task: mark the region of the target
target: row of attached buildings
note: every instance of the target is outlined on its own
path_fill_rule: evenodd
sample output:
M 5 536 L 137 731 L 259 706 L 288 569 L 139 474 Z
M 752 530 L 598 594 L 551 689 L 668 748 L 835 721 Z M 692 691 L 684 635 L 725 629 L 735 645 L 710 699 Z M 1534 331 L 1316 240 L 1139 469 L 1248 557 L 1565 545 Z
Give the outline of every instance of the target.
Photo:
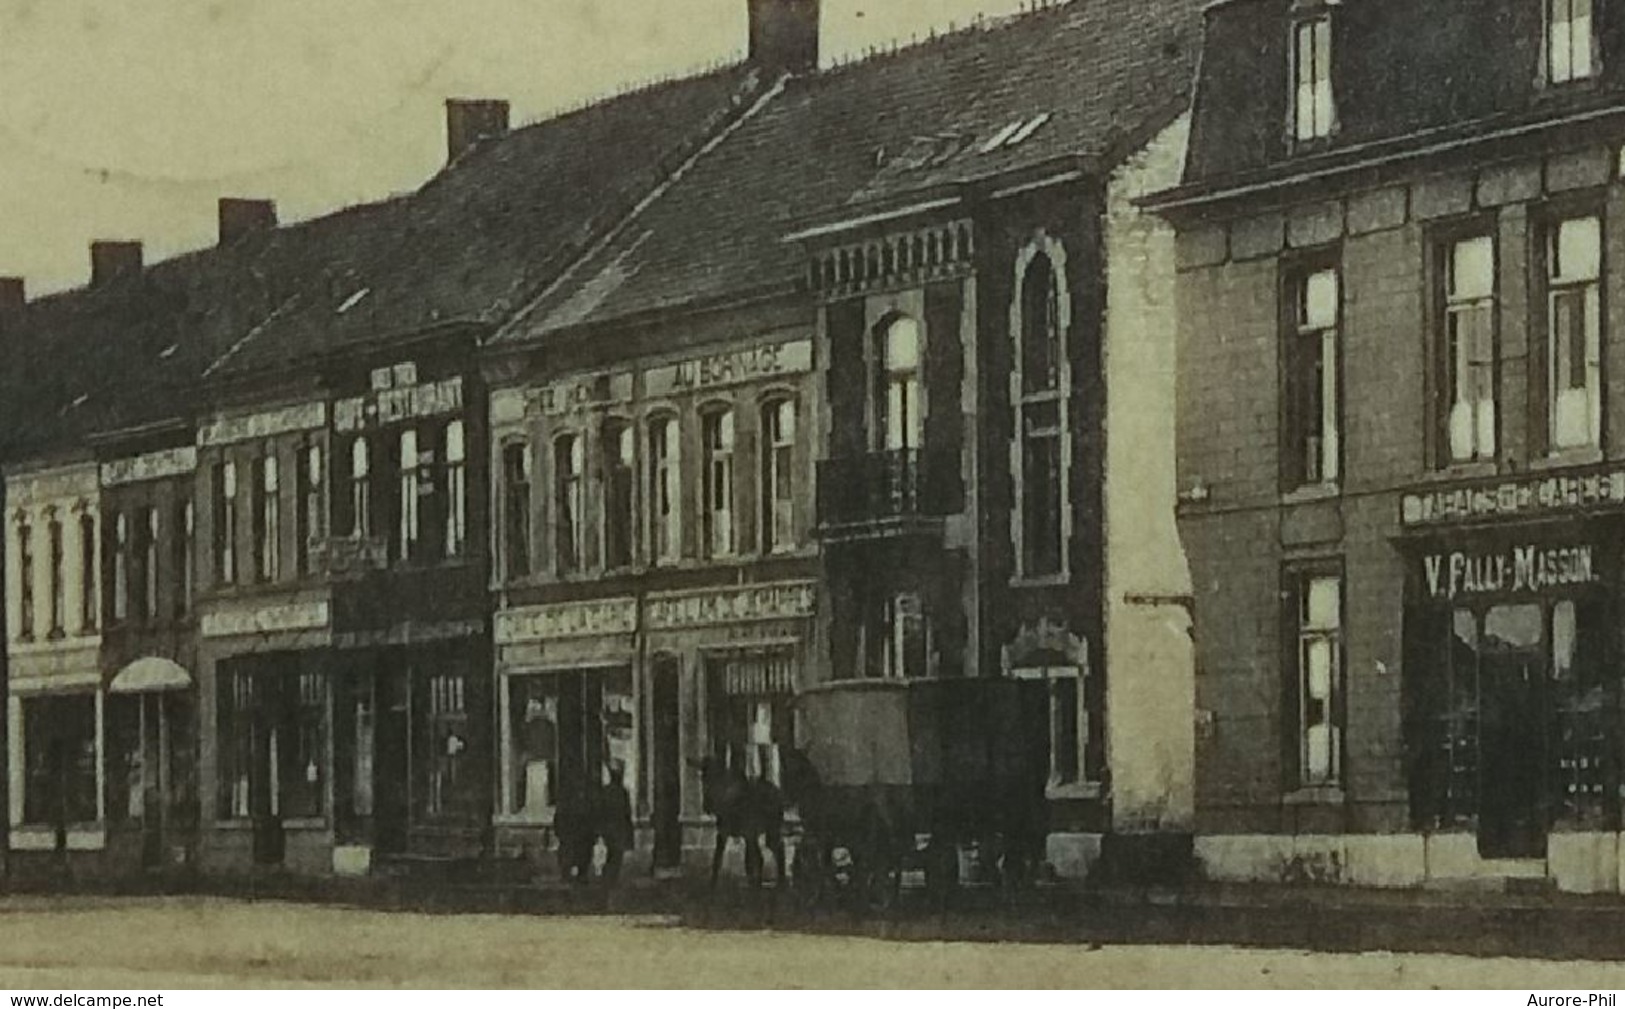
M 1625 880 L 1620 516 L 1625 516 L 1625 271 L 1625 14 L 1598 0 L 1074 0 L 821 70 L 817 0 L 749 0 L 749 58 L 514 130 L 501 101 L 447 102 L 448 164 L 418 192 L 291 226 L 258 200 L 221 200 L 219 246 L 148 267 L 132 243 L 97 243 L 89 288 L 28 302 L 19 282 L 1 282 L 10 843 L 13 866 L 62 860 L 108 874 L 167 867 L 360 874 L 395 861 L 509 858 L 547 850 L 560 799 L 621 773 L 652 868 L 673 869 L 709 839 L 693 758 L 710 753 L 770 778 L 797 737 L 796 695 L 820 683 L 871 678 L 1024 677 L 1048 684 L 1029 731 L 1048 748 L 1049 858 L 1059 872 L 1407 886 L 1538 882 L 1574 891 L 1619 891 Z

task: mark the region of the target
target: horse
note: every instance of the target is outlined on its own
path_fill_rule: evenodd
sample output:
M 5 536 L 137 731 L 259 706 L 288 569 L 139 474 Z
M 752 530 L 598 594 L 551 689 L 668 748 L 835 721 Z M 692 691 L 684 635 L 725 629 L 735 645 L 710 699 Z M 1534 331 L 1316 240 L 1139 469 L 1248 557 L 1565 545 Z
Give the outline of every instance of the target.
M 598 842 L 603 842 L 606 854 L 603 876 L 604 883 L 612 886 L 617 882 L 625 853 L 634 843 L 630 799 L 620 769 L 611 769 L 609 782 L 593 787 L 566 788 L 560 798 L 555 819 L 560 874 L 565 880 L 583 884 L 590 882 L 593 857 Z
M 714 892 L 729 840 L 738 837 L 744 844 L 747 877 L 753 887 L 760 887 L 763 881 L 762 853 L 759 842 L 764 839 L 774 859 L 775 887 L 782 886 L 785 876 L 784 814 L 785 806 L 783 793 L 773 783 L 762 777 L 748 778 L 742 770 L 729 764 L 721 754 L 711 754 L 700 760 L 690 759 L 689 764 L 700 772 L 704 811 L 715 818 L 716 838 L 709 885 Z

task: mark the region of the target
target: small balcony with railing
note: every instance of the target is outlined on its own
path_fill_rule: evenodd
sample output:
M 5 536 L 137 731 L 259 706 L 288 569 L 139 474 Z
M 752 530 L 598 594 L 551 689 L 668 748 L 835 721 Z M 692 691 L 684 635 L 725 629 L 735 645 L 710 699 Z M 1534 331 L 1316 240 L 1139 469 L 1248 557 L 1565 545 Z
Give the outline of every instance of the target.
M 940 533 L 946 516 L 958 510 L 958 460 L 952 453 L 912 448 L 876 451 L 860 455 L 826 460 L 819 463 L 817 500 L 820 535 L 827 541 L 845 541 Z

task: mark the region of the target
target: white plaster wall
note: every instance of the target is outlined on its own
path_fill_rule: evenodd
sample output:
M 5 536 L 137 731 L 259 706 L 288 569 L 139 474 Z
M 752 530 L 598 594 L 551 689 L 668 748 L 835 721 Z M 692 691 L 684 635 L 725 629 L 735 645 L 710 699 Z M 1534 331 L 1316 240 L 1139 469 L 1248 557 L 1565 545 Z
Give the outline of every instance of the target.
M 1135 199 L 1178 183 L 1189 137 L 1189 117 L 1183 115 L 1112 175 L 1103 230 L 1107 260 L 1107 306 L 1103 353 L 1107 390 L 1105 487 L 1109 760 L 1112 773 L 1114 829 L 1120 832 L 1191 830 L 1194 818 L 1194 657 L 1188 611 L 1175 601 L 1191 592 L 1191 580 L 1174 518 L 1177 501 L 1175 450 L 1176 361 L 1175 240 L 1171 226 L 1134 206 Z

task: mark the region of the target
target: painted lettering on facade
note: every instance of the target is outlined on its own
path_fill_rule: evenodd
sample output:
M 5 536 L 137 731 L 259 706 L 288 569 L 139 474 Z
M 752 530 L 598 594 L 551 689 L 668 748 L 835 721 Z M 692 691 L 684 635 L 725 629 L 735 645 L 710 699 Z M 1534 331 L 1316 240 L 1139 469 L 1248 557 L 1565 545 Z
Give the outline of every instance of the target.
M 101 468 L 101 482 L 103 487 L 109 488 L 136 483 L 163 479 L 195 472 L 197 465 L 197 450 L 194 445 L 177 448 L 104 463 Z
M 1502 517 L 1519 517 L 1600 507 L 1625 508 L 1625 470 L 1579 475 L 1566 475 L 1514 481 L 1484 486 L 1448 488 L 1406 495 L 1402 501 L 1402 525 L 1414 526 Z
M 632 634 L 636 627 L 636 600 L 625 598 L 550 605 L 498 613 L 495 630 L 497 644 L 514 644 L 558 639 Z
M 1591 546 L 1539 547 L 1525 544 L 1502 552 L 1474 553 L 1461 551 L 1429 555 L 1423 558 L 1423 573 L 1428 593 L 1432 598 L 1452 600 L 1469 596 L 1537 593 L 1552 589 L 1596 584 L 1600 580 Z
M 288 433 L 317 430 L 325 426 L 327 417 L 326 403 L 314 402 L 252 414 L 220 418 L 199 428 L 198 444 L 203 447 L 219 446 L 272 437 Z
M 742 384 L 769 378 L 800 374 L 812 370 L 813 348 L 811 340 L 801 340 L 715 354 L 649 370 L 645 375 L 645 391 L 648 396 L 678 395 L 699 390 Z
M 340 400 L 334 404 L 334 429 L 342 433 L 351 433 L 371 427 L 459 413 L 463 410 L 463 380 L 460 376 L 428 384 L 397 384 L 380 390 L 375 374 L 374 389 L 369 395 Z M 395 378 L 415 378 L 415 370 Z
M 798 582 L 772 584 L 720 591 L 695 592 L 651 597 L 648 609 L 648 626 L 656 630 L 673 630 L 742 622 L 810 618 L 816 611 L 816 588 L 814 584 Z
M 207 613 L 202 617 L 201 632 L 204 637 L 212 638 L 312 630 L 326 628 L 330 622 L 330 606 L 325 600 L 277 605 L 255 606 Z
M 575 412 L 632 402 L 633 378 L 630 373 L 612 374 L 605 373 L 567 380 L 544 387 L 537 391 L 535 409 L 544 417 L 555 417 Z

